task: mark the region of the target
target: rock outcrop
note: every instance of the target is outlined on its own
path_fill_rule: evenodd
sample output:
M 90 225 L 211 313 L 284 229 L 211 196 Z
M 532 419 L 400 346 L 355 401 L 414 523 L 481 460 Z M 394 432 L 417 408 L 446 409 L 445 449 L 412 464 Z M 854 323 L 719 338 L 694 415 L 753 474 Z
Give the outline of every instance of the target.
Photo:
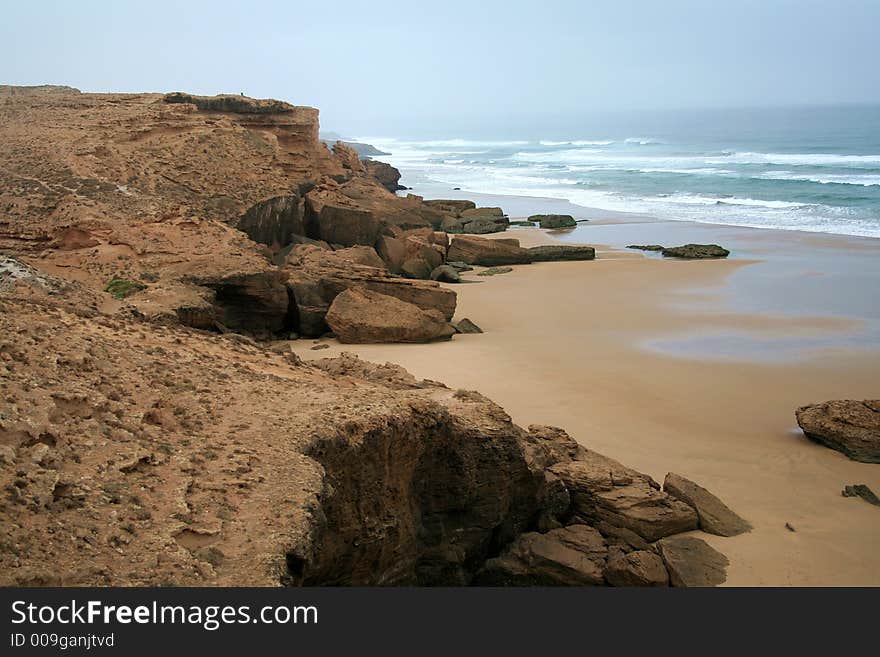
M 437 309 L 447 320 L 451 320 L 456 308 L 456 297 L 455 292 L 432 281 L 417 281 L 391 276 L 386 269 L 365 264 L 371 257 L 367 246 L 330 252 L 315 246 L 301 246 L 292 251 L 284 268 L 291 305 L 291 315 L 295 307 L 295 321 L 290 321 L 291 329 L 306 337 L 319 337 L 329 330 L 325 318 L 334 299 L 343 291 L 354 288 L 363 288 L 380 294 L 392 296 L 425 310 Z M 358 261 L 339 255 L 352 252 L 358 254 Z M 365 257 L 360 249 L 368 250 Z
M 685 259 L 705 259 L 726 258 L 730 252 L 719 245 L 711 244 L 687 244 L 682 246 L 662 248 L 661 252 L 664 257 L 671 257 Z
M 441 284 L 393 276 L 395 257 L 433 261 L 446 250 L 446 237 L 434 231 L 447 214 L 416 197 L 398 198 L 377 183 L 345 143 L 330 150 L 318 140 L 317 111 L 276 101 L 230 96 L 80 94 L 68 91 L 0 93 L 0 204 L 0 380 L 0 491 L 0 586 L 464 585 L 477 583 L 652 584 L 664 581 L 651 554 L 662 555 L 670 582 L 683 582 L 691 560 L 653 542 L 696 527 L 695 511 L 667 495 L 651 479 L 581 447 L 559 428 L 536 426 L 523 431 L 503 410 L 479 394 L 416 379 L 395 365 L 374 365 L 349 356 L 306 363 L 293 351 L 328 344 L 252 340 L 334 332 L 338 340 L 432 340 L 451 336 L 456 294 Z M 527 254 L 514 239 L 485 248 Z
M 719 499 L 706 489 L 683 477 L 674 473 L 668 473 L 664 481 L 663 488 L 664 492 L 692 507 L 698 515 L 700 529 L 708 533 L 723 536 L 734 536 L 751 530 L 751 525 L 732 511 Z
M 407 188 L 399 184 L 401 174 L 399 170 L 389 164 L 375 160 L 369 159 L 363 161 L 364 170 L 370 176 L 377 180 L 387 191 L 394 192 Z
M 0 110 L 0 138 L 7 147 L 0 154 L 0 202 L 6 210 L 0 221 L 0 250 L 26 259 L 50 274 L 76 271 L 79 282 L 101 292 L 114 279 L 126 280 L 144 288 L 124 300 L 145 318 L 162 323 L 181 322 L 200 329 L 240 331 L 263 337 L 286 333 L 297 320 L 284 298 L 289 287 L 279 274 L 294 246 L 309 244 L 330 248 L 357 246 L 376 248 L 393 275 L 404 270 L 397 243 L 399 231 L 439 226 L 445 215 L 413 196 L 400 199 L 382 186 L 353 149 L 340 142 L 331 150 L 318 139 L 318 110 L 277 101 L 234 96 L 203 97 L 184 93 L 112 95 L 32 91 L 8 94 Z M 446 254 L 440 256 L 422 276 L 426 279 Z
M 797 409 L 796 414 L 797 421 L 806 436 L 812 440 L 843 453 L 853 460 L 869 463 L 880 463 L 880 400 L 835 400 L 822 403 L 809 405 Z

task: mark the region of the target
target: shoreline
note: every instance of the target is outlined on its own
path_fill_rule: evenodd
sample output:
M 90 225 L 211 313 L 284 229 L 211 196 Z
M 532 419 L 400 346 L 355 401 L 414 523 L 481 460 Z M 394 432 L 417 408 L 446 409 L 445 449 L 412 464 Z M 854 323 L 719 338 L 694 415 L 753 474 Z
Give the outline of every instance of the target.
M 777 314 L 740 307 L 725 296 L 751 269 L 759 279 L 774 271 L 774 259 L 736 252 L 724 261 L 670 261 L 596 242 L 597 260 L 589 262 L 557 262 L 515 266 L 513 273 L 487 278 L 466 274 L 469 284 L 449 286 L 459 294 L 458 319 L 467 317 L 485 329 L 483 335 L 458 335 L 452 342 L 423 345 L 342 345 L 333 340 L 320 340 L 330 348 L 316 351 L 294 348 L 304 359 L 331 357 L 347 350 L 374 362 L 395 362 L 419 377 L 442 381 L 451 387 L 477 390 L 499 403 L 520 424 L 544 423 L 565 427 L 578 442 L 662 480 L 667 472 L 677 472 L 708 488 L 755 526 L 752 532 L 733 538 L 698 535 L 730 558 L 727 585 L 880 585 L 880 527 L 874 507 L 840 496 L 845 484 L 863 483 L 880 490 L 880 471 L 807 440 L 798 429 L 793 413 L 798 406 L 827 399 L 876 397 L 880 354 L 872 329 L 873 320 L 823 312 Z M 788 342 L 824 338 L 818 349 L 799 349 L 793 358 L 780 361 L 737 354 L 726 360 L 686 353 L 699 339 L 725 329 L 738 331 L 754 339 L 779 336 Z M 554 235 L 536 228 L 512 229 L 493 237 L 517 237 L 526 245 L 582 241 L 596 223 Z M 781 240 L 834 261 L 860 250 L 841 246 L 836 240 L 795 238 Z M 721 230 L 773 233 L 742 238 L 772 244 L 789 232 L 724 226 Z M 644 342 L 671 336 L 684 340 L 676 354 L 646 347 Z M 501 205 L 512 217 L 521 214 L 502 199 L 471 196 L 481 204 Z M 611 231 L 634 223 L 608 221 Z M 847 344 L 846 337 L 865 333 L 855 345 Z M 655 230 L 668 230 L 667 222 L 653 221 Z M 869 243 L 862 249 L 873 257 L 875 246 Z M 804 278 L 788 282 L 802 286 Z

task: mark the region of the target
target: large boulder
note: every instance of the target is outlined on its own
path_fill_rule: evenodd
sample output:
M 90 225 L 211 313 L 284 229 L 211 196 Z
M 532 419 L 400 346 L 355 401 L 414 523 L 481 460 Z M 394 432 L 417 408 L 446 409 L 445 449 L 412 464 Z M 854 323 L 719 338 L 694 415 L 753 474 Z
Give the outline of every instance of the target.
M 499 207 L 475 207 L 473 208 L 465 209 L 460 212 L 460 216 L 465 220 L 470 220 L 478 218 L 500 218 L 504 217 L 504 211 Z
M 659 485 L 648 476 L 625 467 L 612 459 L 582 448 L 575 460 L 558 464 L 549 469 L 565 483 L 571 495 L 573 512 L 581 521 L 591 524 L 601 521 L 633 531 L 649 543 L 670 535 L 696 529 L 698 525 L 698 516 L 690 506 L 659 490 Z
M 726 258 L 730 252 L 719 245 L 711 244 L 687 244 L 682 246 L 663 248 L 661 252 L 664 257 L 672 257 L 686 259 L 703 259 Z
M 589 246 L 567 245 L 546 245 L 528 248 L 528 250 L 533 262 L 556 261 L 566 261 L 591 260 L 595 259 L 595 249 Z
M 730 509 L 718 498 L 706 489 L 687 479 L 674 473 L 668 473 L 664 481 L 663 490 L 675 498 L 691 506 L 696 512 L 698 516 L 700 529 L 708 533 L 723 536 L 733 536 L 747 532 L 751 529 L 751 525 L 740 517 Z
M 392 192 L 405 189 L 399 182 L 401 175 L 400 171 L 387 163 L 370 159 L 362 161 L 366 173 L 374 178 L 385 188 Z
M 374 247 L 383 225 L 373 212 L 343 206 L 327 204 L 321 210 L 318 224 L 319 238 L 331 244 L 338 244 L 344 246 L 365 245 Z
M 406 259 L 414 258 L 418 258 L 425 261 L 429 266 L 428 273 L 435 268 L 443 264 L 445 257 L 445 248 L 431 242 L 433 232 L 426 236 L 414 235 L 409 235 L 404 238 L 403 241 L 406 252 Z
M 472 201 L 464 200 L 434 199 L 436 200 L 425 200 L 424 204 L 436 210 L 455 215 L 460 215 L 462 212 L 476 208 L 476 204 Z
M 342 141 L 337 140 L 332 147 L 332 152 L 341 162 L 344 168 L 353 173 L 364 173 L 364 166 L 361 160 L 358 151 Z
M 578 524 L 549 531 L 545 534 L 533 532 L 520 535 L 499 557 L 488 560 L 483 569 L 477 576 L 477 582 L 482 585 L 503 586 L 592 586 L 605 584 L 603 572 L 608 551 L 602 536 L 597 530 L 586 525 Z
M 407 278 L 425 280 L 429 279 L 433 269 L 430 263 L 420 257 L 410 257 L 405 260 L 400 269 L 400 273 Z
M 484 266 L 490 266 L 531 263 L 532 258 L 528 250 L 521 247 L 505 243 L 500 240 L 487 239 L 474 236 L 456 235 L 452 240 L 447 255 L 447 260 L 456 261 Z
M 448 265 L 442 265 L 437 267 L 431 272 L 429 277 L 431 280 L 450 283 L 461 283 L 461 278 L 457 269 Z
M 575 227 L 577 223 L 571 215 L 551 214 L 541 214 L 528 217 L 529 221 L 539 223 L 540 228 L 547 229 L 554 229 Z
M 445 216 L 440 223 L 439 229 L 446 233 L 455 234 L 459 234 L 464 232 L 464 225 L 460 218 L 452 216 Z
M 869 463 L 880 463 L 880 399 L 858 401 L 854 400 L 834 400 L 822 403 L 804 406 L 796 410 L 797 422 L 808 438 L 843 453 L 853 460 Z
M 328 331 L 325 317 L 330 306 L 337 295 L 349 288 L 365 288 L 378 293 L 392 296 L 426 310 L 435 309 L 440 311 L 446 319 L 452 319 L 456 305 L 456 295 L 454 291 L 431 281 L 415 281 L 389 275 L 385 269 L 340 260 L 339 254 L 348 250 L 332 252 L 312 246 L 302 246 L 293 251 L 284 270 L 288 276 L 287 285 L 291 302 L 295 305 L 296 329 L 302 336 L 317 337 Z
M 465 234 L 488 234 L 500 232 L 504 232 L 507 228 L 506 224 L 502 222 L 496 222 L 489 219 L 480 218 L 463 223 L 461 232 Z
M 364 289 L 352 288 L 341 293 L 334 300 L 326 316 L 326 322 L 341 343 L 426 342 L 442 339 L 448 339 L 456 332 L 439 310 L 425 310 L 396 298 Z
M 605 571 L 605 577 L 610 585 L 620 587 L 664 587 L 669 585 L 669 575 L 662 559 L 657 553 L 649 550 L 638 550 L 627 553 L 621 551 L 616 553 L 608 559 Z
M 701 539 L 690 536 L 677 536 L 662 539 L 657 545 L 660 554 L 669 573 L 671 585 L 677 587 L 710 587 L 723 583 L 726 579 L 726 568 L 729 563 L 728 559 Z
M 375 247 L 376 252 L 383 261 L 390 272 L 395 273 L 400 273 L 402 265 L 406 259 L 407 252 L 403 241 L 393 237 L 383 235 L 378 238 Z

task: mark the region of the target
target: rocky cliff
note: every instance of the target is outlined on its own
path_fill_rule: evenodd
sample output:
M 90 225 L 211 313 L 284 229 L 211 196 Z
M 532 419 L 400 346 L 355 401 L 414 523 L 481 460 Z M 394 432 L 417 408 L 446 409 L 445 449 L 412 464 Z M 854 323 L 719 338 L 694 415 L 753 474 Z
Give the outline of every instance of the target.
M 448 215 L 416 197 L 398 198 L 371 176 L 352 149 L 339 142 L 329 149 L 318 139 L 317 110 L 235 96 L 91 95 L 63 88 L 47 91 L 0 88 L 0 475 L 0 585 L 602 584 L 649 585 L 718 583 L 725 559 L 696 539 L 673 536 L 698 528 L 697 509 L 665 492 L 650 478 L 580 446 L 559 428 L 515 426 L 503 410 L 479 394 L 416 379 L 397 366 L 368 364 L 350 356 L 303 364 L 283 336 L 326 331 L 327 317 L 351 341 L 403 334 L 393 318 L 406 315 L 405 340 L 449 336 L 455 292 L 424 277 L 448 258 L 449 236 L 436 230 Z M 495 253 L 485 239 L 469 238 L 458 247 L 476 262 Z

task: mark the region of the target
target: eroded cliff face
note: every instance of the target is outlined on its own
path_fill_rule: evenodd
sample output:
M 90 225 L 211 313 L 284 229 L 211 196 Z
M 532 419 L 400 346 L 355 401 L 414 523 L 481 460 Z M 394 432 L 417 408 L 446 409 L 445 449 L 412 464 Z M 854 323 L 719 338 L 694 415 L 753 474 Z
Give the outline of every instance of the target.
M 588 561 L 590 571 L 604 573 L 612 557 L 651 551 L 648 541 L 697 527 L 694 511 L 654 488 L 650 479 L 580 447 L 561 430 L 542 427 L 518 428 L 503 410 L 477 393 L 451 390 L 436 382 L 418 381 L 396 365 L 374 365 L 349 356 L 303 364 L 285 342 L 266 345 L 235 335 L 209 334 L 179 325 L 163 326 L 142 319 L 91 313 L 87 308 L 88 289 L 5 262 L 0 289 L 0 485 L 0 580 L 11 585 L 254 585 L 543 583 L 584 583 L 576 577 L 554 581 L 521 579 L 537 567 L 529 562 L 513 575 L 504 554 L 524 536 L 575 525 L 594 528 L 603 551 Z
M 306 194 L 317 186 L 344 184 L 358 178 L 360 196 L 376 206 L 401 202 L 365 173 L 353 151 L 340 147 L 334 154 L 318 137 L 318 110 L 272 100 L 258 100 L 237 96 L 200 97 L 183 94 L 82 94 L 72 88 L 0 88 L 0 233 L 0 251 L 26 260 L 43 271 L 74 279 L 98 291 L 116 277 L 135 282 L 145 290 L 127 302 L 146 316 L 165 323 L 177 321 L 208 329 L 218 322 L 230 330 L 269 335 L 287 324 L 287 288 L 270 256 L 306 231 Z M 277 314 L 265 313 L 266 323 L 236 321 L 250 305 L 277 310 Z

